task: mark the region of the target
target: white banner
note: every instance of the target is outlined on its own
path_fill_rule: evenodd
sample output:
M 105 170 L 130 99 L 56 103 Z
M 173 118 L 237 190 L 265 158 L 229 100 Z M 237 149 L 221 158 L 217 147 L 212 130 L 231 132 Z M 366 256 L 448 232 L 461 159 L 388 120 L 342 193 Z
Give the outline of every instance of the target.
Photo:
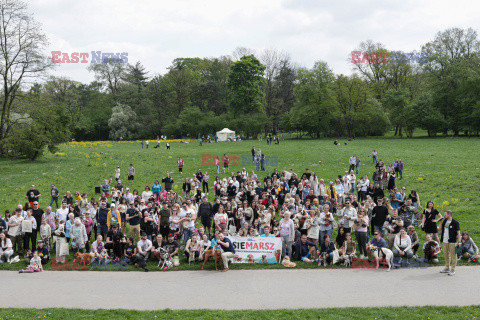
M 235 258 L 233 259 L 233 263 L 265 263 L 269 264 L 280 263 L 282 247 L 282 238 L 272 237 L 238 237 L 230 236 L 229 238 L 232 242 L 234 246 L 236 254 Z

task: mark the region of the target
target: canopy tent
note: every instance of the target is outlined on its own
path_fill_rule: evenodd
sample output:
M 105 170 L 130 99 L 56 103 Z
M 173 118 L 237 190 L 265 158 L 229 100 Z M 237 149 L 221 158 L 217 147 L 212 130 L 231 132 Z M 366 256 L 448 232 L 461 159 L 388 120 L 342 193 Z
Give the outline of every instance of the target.
M 218 136 L 218 141 L 227 141 L 228 138 L 232 138 L 232 140 L 235 136 L 235 131 L 233 131 L 227 128 L 225 128 L 220 131 L 216 132 L 217 138 Z

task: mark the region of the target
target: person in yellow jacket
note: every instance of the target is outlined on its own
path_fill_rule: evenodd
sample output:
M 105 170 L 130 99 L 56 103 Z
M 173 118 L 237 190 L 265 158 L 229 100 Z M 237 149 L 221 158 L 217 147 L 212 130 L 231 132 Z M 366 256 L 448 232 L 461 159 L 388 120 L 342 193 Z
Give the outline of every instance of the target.
M 329 185 L 326 189 L 326 193 L 327 193 L 329 199 L 335 199 L 335 203 L 337 200 L 337 192 L 335 187 L 333 181 L 330 181 Z
M 115 204 L 113 204 L 110 206 L 110 210 L 107 215 L 107 225 L 110 230 L 111 225 L 115 223 L 118 224 L 119 228 L 121 228 L 121 219 L 120 212 L 116 210 Z

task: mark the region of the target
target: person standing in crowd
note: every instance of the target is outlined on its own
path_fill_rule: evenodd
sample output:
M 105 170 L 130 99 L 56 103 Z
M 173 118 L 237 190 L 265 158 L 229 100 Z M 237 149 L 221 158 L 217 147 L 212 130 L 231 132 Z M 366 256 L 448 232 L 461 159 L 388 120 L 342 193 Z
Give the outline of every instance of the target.
M 461 241 L 460 225 L 458 221 L 453 218 L 453 212 L 447 209 L 444 213 L 444 219 L 442 223 L 441 229 L 441 241 L 443 244 L 443 248 L 445 259 L 445 268 L 439 272 L 443 273 L 447 273 L 452 276 L 455 274 L 455 269 L 457 261 L 457 257 L 455 251 L 456 245 L 461 246 L 462 242 Z
M 135 169 L 133 165 L 134 164 L 130 164 L 128 171 L 128 182 L 129 184 L 133 184 L 135 175 Z
M 19 254 L 23 253 L 23 240 L 22 227 L 22 223 L 25 218 L 21 217 L 22 209 L 17 208 L 14 215 L 9 219 L 8 224 L 8 235 L 12 243 L 13 251 Z
M 169 150 L 170 150 L 170 143 L 168 142 L 166 142 L 166 149 Z
M 422 217 L 421 229 L 428 235 L 428 234 L 433 235 L 434 239 L 439 243 L 440 241 L 438 235 L 438 230 L 437 223 L 443 219 L 442 215 L 434 208 L 434 204 L 432 201 L 428 201 L 426 207 L 423 212 Z M 436 218 L 438 215 L 438 219 Z
M 374 149 L 372 153 L 371 154 L 373 163 L 376 164 L 378 163 L 378 154 L 376 150 Z
M 41 195 L 39 191 L 36 188 L 35 190 L 35 185 L 31 185 L 30 189 L 31 190 L 27 191 L 25 198 L 28 199 L 29 204 L 32 209 L 33 207 L 33 202 L 36 201 L 38 202 Z
M 183 173 L 184 162 L 180 156 L 177 162 L 177 166 L 180 174 L 184 174 Z
M 402 180 L 403 178 L 404 163 L 403 163 L 402 159 L 400 159 L 397 165 L 397 167 L 398 173 L 400 177 L 399 179 Z
M 356 160 L 356 156 L 354 153 L 349 159 L 349 171 L 352 172 L 355 170 Z
M 117 166 L 115 172 L 115 180 L 118 182 L 120 178 L 120 171 L 121 171 L 119 166 Z
M 109 183 L 110 183 L 110 180 L 104 179 L 104 183 L 101 187 L 102 194 L 103 192 L 108 200 L 109 199 L 111 190 Z
M 357 154 L 355 158 L 355 164 L 356 172 L 357 176 L 359 174 L 359 170 L 361 161 L 359 157 L 358 156 Z
M 126 219 L 129 224 L 130 228 L 130 235 L 132 235 L 135 241 L 139 241 L 140 237 L 140 225 L 141 213 L 138 207 L 138 205 L 136 205 L 134 201 L 130 201 L 129 203 L 129 207 L 127 210 L 126 215 Z
M 170 175 L 167 171 L 167 173 L 166 177 L 162 179 L 162 184 L 163 182 L 166 191 L 169 192 L 173 189 L 172 188 L 174 181 L 170 176 Z
M 149 147 L 149 140 L 147 140 L 145 141 L 146 147 L 147 150 Z
M 223 171 L 223 173 L 229 172 L 229 158 L 225 153 L 222 158 L 223 166 L 224 166 Z
M 33 211 L 30 207 L 27 211 L 27 216 L 22 222 L 22 226 L 21 224 L 23 235 L 23 246 L 25 251 L 31 250 L 30 249 L 30 245 L 29 245 L 31 242 L 31 248 L 32 252 L 35 251 L 36 247 L 37 229 L 37 224 L 36 220 L 33 216 Z M 38 207 L 38 204 L 36 201 L 37 205 Z
M 383 202 L 383 198 L 378 198 L 378 202 L 377 206 L 374 207 L 372 211 L 372 232 L 373 232 L 377 231 L 383 235 L 387 232 L 385 231 L 383 227 L 388 216 L 388 210 L 386 206 L 385 206 Z
M 51 196 L 50 207 L 55 202 L 57 209 L 59 208 L 58 201 L 59 196 L 60 192 L 59 193 L 58 187 L 57 189 L 53 183 L 51 186 L 51 190 L 50 194 Z
M 208 197 L 209 191 L 209 184 L 208 186 L 209 176 L 207 170 L 203 176 L 202 185 L 202 190 L 204 194 L 205 192 Z

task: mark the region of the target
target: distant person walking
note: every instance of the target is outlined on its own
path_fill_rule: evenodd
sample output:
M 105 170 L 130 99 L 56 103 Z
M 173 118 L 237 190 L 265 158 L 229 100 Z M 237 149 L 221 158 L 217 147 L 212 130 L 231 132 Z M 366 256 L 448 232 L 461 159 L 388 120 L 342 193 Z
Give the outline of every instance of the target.
M 378 154 L 376 150 L 374 149 L 372 153 L 371 154 L 373 163 L 376 164 L 378 163 Z
M 349 158 L 349 171 L 353 171 L 352 172 L 355 170 L 356 162 L 356 155 L 354 154 L 353 156 Z
M 134 169 L 133 164 L 130 164 L 130 166 L 128 170 L 128 182 L 129 184 L 133 184 L 135 173 L 135 167 Z

